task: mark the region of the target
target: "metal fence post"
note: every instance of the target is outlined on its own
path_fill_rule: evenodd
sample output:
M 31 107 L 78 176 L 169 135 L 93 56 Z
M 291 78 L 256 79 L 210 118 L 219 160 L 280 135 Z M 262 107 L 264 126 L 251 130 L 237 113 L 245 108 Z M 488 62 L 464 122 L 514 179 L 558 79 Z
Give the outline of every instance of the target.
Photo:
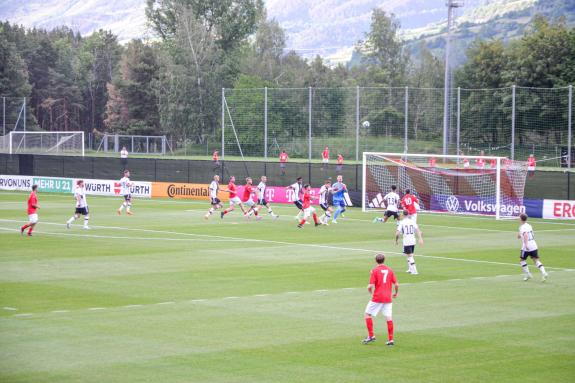
M 457 128 L 456 135 L 456 155 L 460 155 L 460 140 L 461 118 L 461 89 L 459 86 L 457 89 L 457 116 L 456 120 L 457 124 L 456 130 Z
M 408 150 L 408 107 L 409 95 L 408 88 L 406 85 L 405 90 L 405 98 L 404 115 L 405 113 L 404 120 L 404 153 L 407 154 Z
M 511 160 L 514 160 L 514 156 L 515 136 L 515 125 L 516 103 L 516 87 L 514 84 L 512 87 L 512 106 L 511 137 Z
M 225 131 L 225 88 L 222 88 L 222 94 L 221 107 L 222 111 L 221 122 L 221 130 L 222 128 L 221 137 L 221 155 L 222 161 L 224 160 L 225 156 L 225 149 L 224 145 L 225 141 L 225 135 L 224 137 Z M 222 171 L 222 178 L 223 176 L 223 169 Z
M 3 135 L 6 135 L 6 115 L 5 111 L 6 107 L 6 97 L 3 97 Z
M 360 89 L 358 85 L 356 88 L 356 161 L 359 161 L 359 137 L 360 117 Z
M 573 86 L 569 84 L 568 103 L 568 132 L 567 161 L 567 166 L 570 170 L 572 161 L 572 152 L 571 154 L 572 146 L 572 100 L 573 100 L 572 96 Z
M 308 105 L 308 122 L 309 126 L 308 131 L 309 129 L 308 136 L 308 159 L 311 164 L 312 154 L 312 87 L 309 87 L 309 93 L 308 98 L 309 96 Z
M 268 155 L 268 89 L 266 86 L 264 89 L 264 157 L 267 161 Z
M 22 130 L 26 131 L 26 97 L 24 97 L 23 102 L 23 115 L 24 119 L 23 120 L 23 125 L 24 129 Z

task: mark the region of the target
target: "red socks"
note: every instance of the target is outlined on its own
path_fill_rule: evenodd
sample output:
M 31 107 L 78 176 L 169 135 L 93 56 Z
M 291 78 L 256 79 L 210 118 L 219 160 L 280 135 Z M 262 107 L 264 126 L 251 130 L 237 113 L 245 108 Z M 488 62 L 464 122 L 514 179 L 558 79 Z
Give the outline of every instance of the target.
M 25 224 L 25 225 L 21 227 L 22 232 L 23 231 L 30 226 L 27 224 Z
M 304 225 L 306 221 L 304 220 L 306 219 L 302 219 L 300 222 L 300 225 Z
M 228 209 L 224 210 L 223 214 L 225 215 L 228 214 L 229 211 L 227 210 Z
M 313 219 L 315 224 L 318 224 L 318 219 L 316 213 L 313 213 Z
M 365 318 L 367 328 L 369 337 L 373 337 L 374 336 L 373 327 L 373 321 L 371 317 L 367 317 L 369 318 Z
M 389 341 L 393 341 L 393 336 L 394 328 L 393 321 L 387 321 L 388 333 Z

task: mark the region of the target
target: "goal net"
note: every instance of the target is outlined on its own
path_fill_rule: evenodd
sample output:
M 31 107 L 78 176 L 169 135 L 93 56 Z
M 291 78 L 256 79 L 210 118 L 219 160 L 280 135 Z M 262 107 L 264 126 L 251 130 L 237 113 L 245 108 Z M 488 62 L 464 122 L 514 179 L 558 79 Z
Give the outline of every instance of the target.
M 525 211 L 523 201 L 527 170 L 527 162 L 515 161 L 502 157 L 480 156 L 453 156 L 392 153 L 363 153 L 362 211 L 380 210 L 385 209 L 384 197 L 394 184 L 401 197 L 408 188 L 419 200 L 419 210 L 426 212 L 444 212 L 456 214 L 470 214 L 494 216 L 498 219 L 516 217 Z
M 3 147 L 11 154 L 23 153 L 38 154 L 75 154 L 84 156 L 84 132 L 80 131 L 62 132 L 61 131 L 55 132 L 19 131 L 11 131 L 4 139 L 4 143 Z

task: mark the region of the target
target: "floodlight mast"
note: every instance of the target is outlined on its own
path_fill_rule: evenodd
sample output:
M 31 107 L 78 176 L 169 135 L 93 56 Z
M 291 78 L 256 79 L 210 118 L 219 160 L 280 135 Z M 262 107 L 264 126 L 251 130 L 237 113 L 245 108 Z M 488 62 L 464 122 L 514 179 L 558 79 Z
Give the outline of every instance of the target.
M 451 32 L 454 22 L 454 9 L 459 8 L 464 6 L 464 0 L 446 0 L 446 6 L 448 9 L 447 32 L 445 55 L 445 66 L 444 89 L 444 108 L 443 131 L 443 155 L 448 155 L 449 137 L 449 127 L 450 121 L 449 110 L 451 81 L 450 74 L 450 54 Z

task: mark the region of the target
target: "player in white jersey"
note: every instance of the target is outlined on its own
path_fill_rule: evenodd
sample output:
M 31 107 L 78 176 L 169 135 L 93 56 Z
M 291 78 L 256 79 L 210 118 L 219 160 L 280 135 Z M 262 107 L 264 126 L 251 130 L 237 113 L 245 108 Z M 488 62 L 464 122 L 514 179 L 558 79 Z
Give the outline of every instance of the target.
M 399 213 L 398 208 L 400 200 L 399 196 L 396 192 L 397 187 L 394 185 L 391 186 L 391 191 L 385 195 L 383 199 L 385 203 L 386 207 L 386 211 L 384 215 L 384 218 L 378 217 L 373 220 L 373 223 L 380 222 L 387 222 L 388 219 L 393 216 L 395 221 L 399 221 Z
M 404 209 L 403 218 L 399 223 L 396 233 L 395 240 L 396 246 L 400 235 L 403 235 L 403 245 L 404 249 L 403 251 L 406 256 L 409 268 L 407 272 L 417 276 L 418 273 L 414 258 L 414 253 L 416 242 L 416 233 L 419 238 L 419 244 L 423 246 L 423 240 L 422 233 L 417 224 L 411 217 L 408 211 Z
M 521 240 L 522 244 L 520 258 L 520 262 L 524 275 L 525 282 L 533 277 L 530 272 L 526 261 L 528 257 L 531 257 L 536 267 L 540 270 L 543 282 L 547 279 L 548 275 L 538 255 L 538 248 L 534 236 L 533 230 L 531 225 L 527 223 L 528 215 L 523 213 L 519 217 L 521 224 L 517 238 Z
M 213 180 L 209 187 L 209 191 L 211 207 L 209 209 L 204 218 L 207 219 L 212 215 L 214 211 L 222 207 L 220 199 L 218 197 L 218 192 L 220 191 L 219 184 L 220 179 L 219 175 L 214 175 Z
M 124 177 L 120 180 L 121 194 L 124 199 L 124 201 L 118 210 L 118 214 L 121 215 L 124 208 L 126 208 L 126 215 L 134 215 L 131 211 L 131 188 L 133 184 L 130 180 L 130 171 L 125 169 L 124 173 Z
M 296 182 L 286 187 L 286 190 L 293 190 L 294 196 L 294 204 L 299 210 L 298 214 L 295 218 L 297 221 L 301 220 L 300 216 L 303 214 L 302 199 L 301 201 L 302 188 L 303 182 L 302 177 L 297 177 Z
M 84 215 L 84 222 L 83 229 L 91 229 L 88 225 L 89 219 L 89 211 L 87 202 L 86 197 L 86 193 L 83 180 L 78 180 L 77 183 L 74 194 L 75 204 L 75 212 L 73 216 L 68 220 L 66 225 L 69 230 L 71 225 L 80 215 Z
M 268 202 L 265 197 L 265 193 L 267 185 L 267 177 L 261 175 L 260 182 L 257 186 L 257 203 L 258 207 L 256 208 L 258 212 L 262 207 L 267 208 L 267 213 L 276 219 L 280 217 L 274 213 L 271 206 Z
M 319 219 L 321 223 L 325 225 L 329 225 L 329 220 L 333 211 L 332 207 L 329 205 L 328 196 L 330 192 L 331 188 L 331 179 L 326 179 L 323 186 L 320 188 L 319 195 L 319 202 L 320 206 L 325 213 Z

